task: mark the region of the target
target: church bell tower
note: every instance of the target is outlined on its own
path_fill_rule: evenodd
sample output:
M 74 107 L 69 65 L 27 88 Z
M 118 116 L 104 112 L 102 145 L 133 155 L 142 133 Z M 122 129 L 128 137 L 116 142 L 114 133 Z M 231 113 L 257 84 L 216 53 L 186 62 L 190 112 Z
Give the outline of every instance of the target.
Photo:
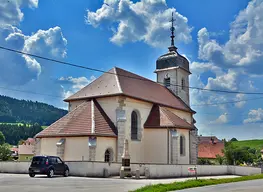
M 157 82 L 165 86 L 169 89 L 176 95 L 179 97 L 189 106 L 189 76 L 191 73 L 189 69 L 189 61 L 184 57 L 178 53 L 177 49 L 178 48 L 174 46 L 174 29 L 175 31 L 174 24 L 174 20 L 173 15 L 172 13 L 171 28 L 171 45 L 172 46 L 168 47 L 169 52 L 159 57 L 156 62 L 156 70 L 154 71 L 157 75 Z

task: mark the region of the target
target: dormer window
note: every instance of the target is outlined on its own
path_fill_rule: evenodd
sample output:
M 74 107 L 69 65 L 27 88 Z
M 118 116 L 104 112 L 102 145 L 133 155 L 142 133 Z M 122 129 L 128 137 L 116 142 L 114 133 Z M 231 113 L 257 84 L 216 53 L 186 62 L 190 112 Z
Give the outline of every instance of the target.
M 164 84 L 166 87 L 170 87 L 170 78 L 169 77 L 164 79 Z

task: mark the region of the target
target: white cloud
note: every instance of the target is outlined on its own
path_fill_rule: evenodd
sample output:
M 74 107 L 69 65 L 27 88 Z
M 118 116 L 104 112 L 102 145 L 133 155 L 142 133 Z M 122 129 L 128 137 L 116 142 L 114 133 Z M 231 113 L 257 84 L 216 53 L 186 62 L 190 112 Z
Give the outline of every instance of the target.
M 258 122 L 263 121 L 263 109 L 261 108 L 257 108 L 259 109 L 254 109 L 249 111 L 248 116 L 248 118 L 244 120 L 244 123 L 254 123 Z
M 58 81 L 62 86 L 62 87 L 64 90 L 64 94 L 63 94 L 65 98 L 69 97 L 70 96 L 76 92 L 83 88 L 95 80 L 96 78 L 95 76 L 91 76 L 88 80 L 86 77 L 74 77 L 70 76 L 68 77 L 60 77 L 58 80 Z
M 238 84 L 237 80 L 238 74 L 236 71 L 232 70 L 228 70 L 228 73 L 227 73 L 220 75 L 216 76 L 216 78 L 209 77 L 208 80 L 208 82 L 205 88 L 210 89 L 215 89 L 232 90 L 237 90 L 237 84 Z
M 229 39 L 224 44 L 211 37 L 214 33 L 208 31 L 205 27 L 199 30 L 198 35 L 198 39 L 199 49 L 198 54 L 199 62 L 195 61 L 191 63 L 191 71 L 194 73 L 190 76 L 196 75 L 199 76 L 199 80 L 202 79 L 203 87 L 211 89 L 252 92 L 255 91 L 261 92 L 260 89 L 262 87 L 260 82 L 262 77 L 263 69 L 262 65 L 263 57 L 263 0 L 252 0 L 244 10 L 240 11 L 231 24 L 229 34 Z M 248 106 L 256 106 L 256 102 L 250 101 L 246 106 L 245 104 L 249 102 L 243 101 L 241 102 L 226 104 L 222 104 L 215 106 L 202 106 L 197 108 L 197 113 L 208 110 L 219 115 L 218 122 L 221 121 L 227 120 L 227 123 L 234 123 L 253 122 L 253 119 L 259 119 L 259 115 L 255 115 L 245 120 L 244 121 L 242 115 L 235 117 L 232 115 L 225 119 L 225 116 L 220 115 L 225 110 L 230 110 L 232 114 L 241 114 L 245 111 L 249 110 Z M 239 94 L 233 94 L 217 93 L 205 91 L 200 91 L 196 94 L 197 91 L 191 91 L 191 99 L 196 104 L 218 103 L 223 102 L 243 100 L 246 98 L 245 95 Z M 213 75 L 207 76 L 211 74 L 206 72 L 212 72 Z M 190 78 L 195 80 L 198 78 Z
M 235 106 L 239 108 L 242 108 L 246 103 L 246 101 L 241 101 L 236 103 L 235 102 Z M 242 100 L 244 100 L 245 96 L 244 94 L 237 94 L 236 97 L 237 101 Z
M 261 67 L 261 63 L 263 59 L 263 13 L 263 0 L 253 0 L 248 4 L 247 8 L 239 12 L 239 13 L 231 25 L 229 33 L 229 39 L 224 45 L 220 45 L 217 41 L 211 38 L 209 33 L 206 28 L 200 29 L 198 33 L 199 51 L 199 58 L 214 63 L 212 64 L 217 65 L 223 67 L 239 67 L 243 69 L 246 73 L 251 74 L 260 74 L 263 72 L 263 68 Z
M 179 13 L 173 8 L 168 8 L 165 0 L 142 0 L 135 3 L 130 0 L 104 0 L 104 4 L 98 9 L 94 12 L 87 10 L 86 23 L 92 25 L 93 27 L 97 27 L 104 24 L 109 26 L 109 28 L 113 29 L 113 35 L 110 40 L 112 42 L 116 44 L 121 45 L 128 42 L 132 42 L 143 41 L 148 44 L 155 47 L 166 47 L 170 44 L 169 31 L 171 25 L 170 21 L 172 12 L 174 12 L 175 22 L 175 43 L 182 42 L 187 43 L 191 41 L 191 34 L 192 28 L 188 26 L 188 19 L 184 16 Z M 117 28 L 113 27 L 117 24 L 118 26 Z
M 24 15 L 22 11 L 21 12 L 21 8 L 25 7 L 36 8 L 38 7 L 38 0 L 2 0 L 0 4 L 0 25 L 5 24 L 10 24 L 12 25 L 17 24 L 23 20 Z
M 219 124 L 226 123 L 228 122 L 227 114 L 223 114 L 221 115 L 217 118 L 215 122 Z
M 45 30 L 40 30 L 33 34 L 29 36 L 22 33 L 22 31 L 15 27 L 10 25 L 2 25 L 0 28 L 0 44 L 6 47 L 12 48 L 30 53 L 44 56 L 54 58 L 62 58 L 66 56 L 66 48 L 67 42 L 62 33 L 60 27 L 56 27 Z M 44 63 L 44 61 L 33 58 L 29 56 L 23 55 L 19 55 L 15 53 L 2 50 L 0 52 L 0 57 L 1 61 L 0 65 L 1 69 L 0 74 L 0 79 L 4 84 L 9 85 L 22 85 L 32 80 L 37 80 L 42 71 L 41 63 L 40 62 Z

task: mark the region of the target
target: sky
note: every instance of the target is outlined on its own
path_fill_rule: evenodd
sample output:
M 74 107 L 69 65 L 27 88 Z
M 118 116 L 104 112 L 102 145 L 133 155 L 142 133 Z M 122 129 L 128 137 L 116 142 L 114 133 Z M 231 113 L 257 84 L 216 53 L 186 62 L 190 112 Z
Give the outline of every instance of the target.
M 222 0 L 218 1 L 204 0 L 193 1 L 189 0 L 180 1 L 176 0 L 99 0 L 95 1 L 79 0 L 75 1 L 69 0 L 40 0 L 1 0 L 0 7 L 0 46 L 67 62 L 107 71 L 116 66 L 156 81 L 155 63 L 160 55 L 167 53 L 170 42 L 170 20 L 173 11 L 175 19 L 175 43 L 179 53 L 187 57 L 190 63 L 190 87 L 197 87 L 230 91 L 255 92 L 263 92 L 262 76 L 263 68 L 263 0 Z M 16 53 L 0 50 L 0 94 L 22 99 L 44 102 L 62 108 L 67 108 L 67 103 L 63 102 L 64 99 L 99 77 L 102 73 L 68 66 Z M 234 137 L 240 140 L 263 138 L 263 95 L 233 94 L 190 89 L 190 97 L 191 107 L 197 112 L 195 116 L 198 133 L 204 135 L 215 135 L 220 138 L 230 139 Z M 241 101 L 235 103 L 231 101 Z M 231 102 L 226 104 L 219 103 Z

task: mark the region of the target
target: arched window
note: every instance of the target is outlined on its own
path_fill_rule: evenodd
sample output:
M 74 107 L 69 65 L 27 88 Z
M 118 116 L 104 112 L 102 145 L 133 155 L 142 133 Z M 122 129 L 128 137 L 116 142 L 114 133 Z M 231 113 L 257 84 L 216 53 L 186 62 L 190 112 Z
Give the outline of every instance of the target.
M 107 162 L 112 162 L 113 160 L 113 151 L 111 149 L 107 149 L 105 152 L 104 157 L 104 161 Z
M 185 155 L 185 137 L 181 135 L 180 138 L 180 155 L 183 156 Z
M 137 140 L 138 138 L 138 116 L 136 112 L 134 110 L 131 115 L 131 139 L 133 140 Z
M 184 78 L 182 78 L 181 83 L 182 90 L 185 90 L 185 82 Z

